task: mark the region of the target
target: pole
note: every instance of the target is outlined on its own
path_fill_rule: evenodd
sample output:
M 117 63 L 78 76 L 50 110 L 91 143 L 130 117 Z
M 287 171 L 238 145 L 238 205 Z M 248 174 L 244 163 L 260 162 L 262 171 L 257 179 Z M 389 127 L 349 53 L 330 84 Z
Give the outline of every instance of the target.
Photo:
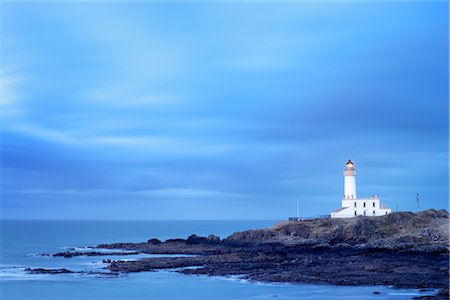
M 297 220 L 299 220 L 299 200 L 297 200 Z
M 419 207 L 419 193 L 416 194 L 417 209 L 419 209 L 420 205 Z

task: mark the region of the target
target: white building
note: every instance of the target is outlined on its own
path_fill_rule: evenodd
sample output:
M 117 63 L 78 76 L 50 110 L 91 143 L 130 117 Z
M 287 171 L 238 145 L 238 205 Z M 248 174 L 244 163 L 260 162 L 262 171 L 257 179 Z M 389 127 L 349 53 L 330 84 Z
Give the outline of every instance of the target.
M 357 198 L 356 189 L 356 175 L 354 163 L 350 160 L 346 163 L 346 167 L 344 173 L 344 196 L 342 199 L 342 207 L 332 212 L 331 213 L 331 218 L 348 218 L 358 216 L 360 215 L 365 216 L 378 216 L 385 215 L 391 213 L 391 209 L 387 208 L 386 205 L 382 205 L 377 195 L 374 195 L 368 198 Z

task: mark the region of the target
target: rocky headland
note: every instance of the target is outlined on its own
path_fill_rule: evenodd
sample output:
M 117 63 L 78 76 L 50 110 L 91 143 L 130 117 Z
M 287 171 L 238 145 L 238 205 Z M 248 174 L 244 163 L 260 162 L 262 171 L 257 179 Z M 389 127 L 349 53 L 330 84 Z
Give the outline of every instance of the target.
M 170 239 L 163 242 L 155 239 L 140 243 L 126 243 L 104 244 L 95 247 L 105 249 L 116 249 L 134 252 L 154 254 L 190 254 L 195 256 L 181 257 L 163 257 L 147 258 L 131 261 L 116 260 L 111 262 L 107 268 L 113 272 L 139 272 L 163 269 L 174 269 L 178 272 L 191 275 L 198 274 L 216 276 L 238 275 L 249 280 L 269 282 L 324 283 L 340 285 L 384 285 L 406 288 L 437 288 L 448 295 L 449 275 L 449 213 L 444 210 L 428 210 L 416 213 L 398 212 L 379 217 L 360 217 L 345 219 L 319 219 L 283 222 L 267 229 L 249 230 L 235 233 L 222 240 L 216 236 L 200 237 L 194 234 L 185 239 Z

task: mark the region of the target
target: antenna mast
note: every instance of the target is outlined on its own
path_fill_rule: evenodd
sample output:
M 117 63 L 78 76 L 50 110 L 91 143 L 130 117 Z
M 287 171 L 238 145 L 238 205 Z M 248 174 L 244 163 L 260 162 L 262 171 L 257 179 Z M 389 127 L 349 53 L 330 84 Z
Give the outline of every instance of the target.
M 417 209 L 419 209 L 420 205 L 419 207 L 419 199 L 420 201 L 419 197 L 419 193 L 417 193 L 416 196 Z

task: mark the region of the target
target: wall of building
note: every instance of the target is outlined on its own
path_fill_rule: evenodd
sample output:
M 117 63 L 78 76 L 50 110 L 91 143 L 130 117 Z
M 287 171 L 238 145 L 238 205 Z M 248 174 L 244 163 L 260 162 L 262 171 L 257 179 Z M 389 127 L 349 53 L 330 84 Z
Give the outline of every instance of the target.
M 338 212 L 332 213 L 332 218 L 336 217 L 339 218 L 346 218 L 358 216 L 381 216 L 386 214 L 391 213 L 391 209 L 381 207 L 381 203 L 379 198 L 370 197 L 372 198 L 363 198 L 350 200 L 344 199 L 342 201 L 342 206 L 347 208 Z

